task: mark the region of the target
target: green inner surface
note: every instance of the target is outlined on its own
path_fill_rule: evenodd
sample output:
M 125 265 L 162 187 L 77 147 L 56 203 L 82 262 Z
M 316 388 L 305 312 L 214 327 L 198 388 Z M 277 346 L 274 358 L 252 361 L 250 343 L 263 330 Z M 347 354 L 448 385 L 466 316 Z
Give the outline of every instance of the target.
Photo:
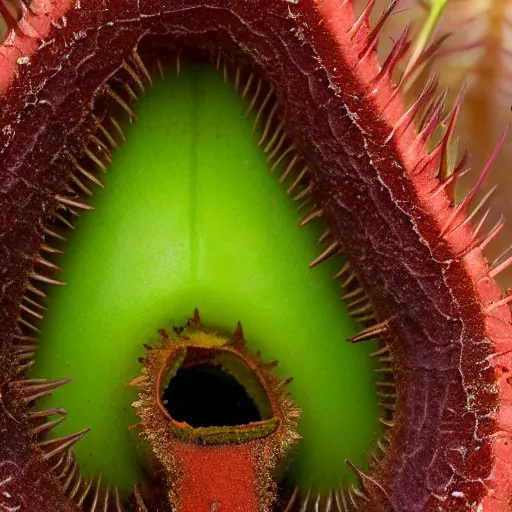
M 136 436 L 127 427 L 137 421 L 131 406 L 137 392 L 123 385 L 141 373 L 137 358 L 145 353 L 141 343 L 153 340 L 159 328 L 183 324 L 197 306 L 204 324 L 232 333 L 240 319 L 251 349 L 260 349 L 265 360 L 279 359 L 278 373 L 295 378 L 289 389 L 304 412 L 299 426 L 303 438 L 291 468 L 300 484 L 322 490 L 356 478 L 344 462 L 346 458 L 363 467 L 367 461 L 366 450 L 373 445 L 378 434 L 378 410 L 369 345 L 351 345 L 344 340 L 358 331 L 339 299 L 339 285 L 331 279 L 343 261 L 331 261 L 310 271 L 308 265 L 322 250 L 317 241 L 321 225 L 297 228 L 301 216 L 275 175 L 271 175 L 264 153 L 255 143 L 259 134 L 252 134 L 253 117 L 244 118 L 246 103 L 236 96 L 231 85 L 226 85 L 213 68 L 190 64 L 177 76 L 173 73 L 155 83 L 136 107 L 138 121 L 126 127 L 127 142 L 117 151 L 104 179 L 105 190 L 97 190 L 93 200 L 96 210 L 82 215 L 69 237 L 66 254 L 61 261 L 67 286 L 51 290 L 41 343 L 33 375 L 52 379 L 72 376 L 76 381 L 58 390 L 41 405 L 66 407 L 69 417 L 53 434 L 63 435 L 90 426 L 91 432 L 75 446 L 78 460 L 86 475 L 98 473 L 125 491 L 141 479 Z

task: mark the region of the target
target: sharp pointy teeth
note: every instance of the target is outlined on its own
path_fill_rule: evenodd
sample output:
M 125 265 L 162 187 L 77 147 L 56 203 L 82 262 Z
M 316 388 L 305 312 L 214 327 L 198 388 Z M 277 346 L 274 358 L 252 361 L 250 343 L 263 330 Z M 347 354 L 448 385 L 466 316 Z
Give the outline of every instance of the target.
M 59 479 L 64 481 L 62 484 L 64 493 L 67 493 L 75 477 L 79 471 L 78 465 L 74 459 L 70 466 L 64 472 L 59 475 Z M 72 498 L 76 492 L 74 493 L 70 492 L 70 498 Z M 78 486 L 75 483 L 76 490 Z M 79 483 L 81 480 L 79 478 Z
M 131 119 L 135 120 L 137 117 L 135 113 L 131 108 L 126 101 L 122 99 L 120 95 L 115 92 L 110 86 L 106 86 L 105 91 L 109 96 L 113 99 L 127 112 Z
M 63 379 L 56 381 L 47 381 L 44 379 L 27 379 L 29 380 L 15 381 L 11 383 L 21 390 L 23 394 L 23 401 L 27 404 L 33 402 L 51 394 L 56 389 L 68 383 L 73 381 L 73 379 Z
M 75 444 L 83 437 L 87 434 L 90 429 L 85 429 L 74 434 L 55 439 L 47 440 L 38 443 L 38 447 L 43 451 L 43 459 L 48 460 L 72 447 Z
M 27 412 L 25 416 L 26 416 L 27 419 L 32 420 L 44 418 L 54 415 L 66 415 L 67 413 L 66 409 L 60 408 L 55 408 L 51 409 L 38 411 L 33 411 Z
M 268 117 L 267 117 L 265 125 L 263 129 L 263 132 L 260 139 L 257 144 L 261 146 L 267 138 L 269 133 L 270 132 L 273 120 L 277 112 L 278 104 L 277 102 L 274 102 L 274 105 Z M 262 111 L 260 110 L 261 111 L 257 113 L 259 114 Z M 256 120 L 255 122 L 255 127 L 256 125 Z
M 35 436 L 37 436 L 44 432 L 47 432 L 51 430 L 55 427 L 62 423 L 66 418 L 66 417 L 67 416 L 63 415 L 61 417 L 56 419 L 52 421 L 49 421 L 31 429 L 31 433 Z
M 338 241 L 334 242 L 317 257 L 314 261 L 310 263 L 309 268 L 313 268 L 320 264 L 324 262 L 333 256 L 339 253 L 341 249 L 341 245 Z
M 318 242 L 321 243 L 325 242 L 331 235 L 331 231 L 330 229 L 326 229 L 323 234 L 319 237 Z M 307 190 L 306 188 L 305 190 Z
M 333 280 L 338 280 L 345 276 L 345 274 L 350 273 L 351 273 L 351 266 L 349 262 L 346 262 L 342 268 L 338 273 L 333 276 Z M 343 296 L 342 299 L 343 301 Z
M 389 428 L 395 427 L 393 426 L 395 425 L 394 421 L 389 420 L 389 421 L 382 418 L 379 418 L 379 422 L 385 426 Z
M 84 155 L 86 155 L 102 172 L 106 173 L 107 171 L 106 165 L 105 165 L 101 159 L 97 157 L 95 153 L 91 152 L 93 151 L 86 146 L 83 149 Z
M 51 262 L 40 256 L 39 256 L 35 258 L 35 262 L 58 272 L 62 272 L 62 269 L 57 265 Z
M 233 335 L 233 340 L 235 344 L 243 344 L 245 343 L 243 329 L 242 325 L 239 321 Z
M 32 331 L 38 334 L 42 333 L 41 332 L 40 329 L 35 326 L 23 318 L 19 317 L 18 320 L 18 322 Z
M 132 60 L 143 74 L 148 82 L 152 85 L 152 77 L 139 54 L 136 50 L 132 53 L 131 59 L 132 57 Z
M 71 223 L 70 221 L 65 218 L 65 217 L 58 213 L 54 213 L 54 218 L 60 222 L 67 228 L 71 230 L 75 230 L 75 228 Z
M 123 142 L 127 141 L 126 140 L 126 137 L 119 122 L 112 116 L 109 116 L 109 119 L 112 124 L 120 136 Z
M 132 102 L 137 101 L 140 99 L 130 86 L 126 83 L 124 83 L 123 85 L 122 83 L 122 88 L 126 91 L 131 101 Z
M 51 284 L 60 286 L 64 286 L 66 283 L 62 281 L 50 278 L 46 276 L 40 274 L 34 273 L 32 273 L 30 277 L 35 280 L 48 284 Z
M 72 173 L 70 174 L 70 178 L 78 187 L 78 188 L 88 196 L 92 196 L 93 192 L 74 174 Z M 71 229 L 75 229 L 72 227 L 71 225 Z
M 321 209 L 316 209 L 310 213 L 299 223 L 299 227 L 303 227 L 309 224 L 315 220 L 321 218 L 324 213 L 325 212 Z
M 348 277 L 341 283 L 341 287 L 343 288 L 347 288 L 349 284 L 350 284 L 354 281 L 356 281 L 357 277 L 354 271 L 351 269 Z
M 27 291 L 29 291 L 33 293 L 39 297 L 44 299 L 45 298 L 48 296 L 42 291 L 35 287 L 31 284 L 28 284 L 27 287 Z
M 24 335 L 20 335 L 16 334 L 12 336 L 14 337 L 12 338 L 19 340 L 23 342 L 32 342 L 36 343 L 38 342 L 38 338 Z
M 108 142 L 112 150 L 113 149 L 117 149 L 118 145 L 115 139 L 105 127 L 102 123 L 98 123 L 98 128 L 102 134 Z
M 86 482 L 86 483 L 80 495 L 79 496 L 76 500 L 77 507 L 80 508 L 92 489 L 93 482 L 92 478 Z
M 148 376 L 146 375 L 140 375 L 125 385 L 128 387 L 131 387 L 140 388 L 145 386 L 148 382 Z
M 507 132 L 507 128 L 502 131 L 501 136 L 488 161 L 481 173 L 475 185 L 458 204 L 458 205 L 454 207 L 451 213 L 440 232 L 440 237 L 445 237 L 452 233 L 464 223 L 462 221 L 453 228 L 453 223 L 462 211 L 465 211 L 471 201 L 480 189 L 496 158 L 505 140 Z
M 61 235 L 53 231 L 46 227 L 44 227 L 43 230 L 45 234 L 54 238 L 58 239 L 62 241 L 66 241 L 66 239 Z
M 280 183 L 284 183 L 294 168 L 299 159 L 298 155 L 294 155 L 294 156 L 289 163 L 287 167 L 286 167 L 279 180 Z
M 21 303 L 20 308 L 23 312 L 24 311 L 34 317 L 38 319 L 38 320 L 42 320 L 43 319 L 43 315 L 31 309 L 25 305 Z
M 202 324 L 198 309 L 199 308 L 195 308 L 193 316 L 187 321 L 187 327 L 200 327 Z
M 384 355 L 389 353 L 389 347 L 386 343 L 385 345 L 376 350 L 369 355 L 372 357 L 380 357 Z
M 67 197 L 59 195 L 56 195 L 55 198 L 58 202 L 67 205 L 84 210 L 94 210 L 94 207 L 90 205 L 77 201 L 72 198 Z
M 145 87 L 141 78 L 133 68 L 125 61 L 122 67 L 126 70 L 128 74 L 133 80 L 142 92 L 145 92 Z
M 287 135 L 284 131 L 284 122 L 281 122 L 278 128 L 275 133 L 274 137 L 270 140 L 266 147 L 265 146 L 264 152 L 268 154 L 267 158 L 270 163 L 273 160 L 276 154 L 280 152 L 287 139 Z
M 348 340 L 352 343 L 356 343 L 373 339 L 387 332 L 388 328 L 388 321 L 383 321 L 383 322 L 367 328 L 360 332 L 357 336 L 353 337 Z
M 145 512 L 149 510 L 145 503 L 144 499 L 140 490 L 138 486 L 136 484 L 133 489 L 133 495 L 136 503 L 138 507 L 141 512 Z

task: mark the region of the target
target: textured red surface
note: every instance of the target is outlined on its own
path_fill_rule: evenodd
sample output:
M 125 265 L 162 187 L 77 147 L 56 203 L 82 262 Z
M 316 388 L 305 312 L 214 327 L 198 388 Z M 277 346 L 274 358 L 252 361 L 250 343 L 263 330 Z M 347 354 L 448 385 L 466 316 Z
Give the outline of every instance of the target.
M 91 0 L 73 4 L 65 13 L 66 22 L 54 23 L 42 41 L 29 45 L 28 64 L 18 64 L 6 57 L 0 63 L 1 84 L 10 84 L 2 97 L 0 120 L 0 323 L 0 383 L 13 378 L 10 357 L 17 310 L 32 263 L 26 256 L 35 254 L 42 238 L 39 220 L 56 208 L 55 194 L 62 190 L 67 170 L 55 163 L 65 150 L 80 148 L 92 126 L 88 113 L 95 96 L 145 34 L 156 34 L 203 47 L 241 49 L 257 62 L 274 86 L 282 104 L 290 135 L 298 142 L 311 170 L 316 201 L 325 210 L 325 217 L 344 246 L 382 321 L 389 318 L 398 394 L 390 448 L 379 467 L 364 482 L 372 498 L 368 511 L 465 510 L 503 511 L 510 508 L 512 478 L 510 374 L 512 341 L 509 306 L 488 307 L 502 297 L 479 248 L 471 244 L 472 233 L 468 224 L 441 235 L 452 211 L 448 197 L 435 176 L 435 162 L 423 166 L 427 154 L 411 128 L 399 129 L 403 108 L 399 100 L 391 101 L 388 81 L 372 82 L 379 70 L 374 53 L 359 60 L 368 32 L 364 26 L 354 34 L 350 2 L 301 0 L 298 4 L 275 0 L 243 1 L 213 0 L 207 3 L 191 0 Z M 19 495 L 28 510 L 55 511 L 54 505 L 43 505 L 51 496 L 59 496 L 59 488 L 43 473 L 16 413 L 0 413 L 0 470 L 5 460 L 16 466 Z M 0 395 L 4 411 L 16 410 L 8 396 Z M 10 42 L 15 48 L 25 35 L 18 32 Z M 455 227 L 467 215 L 461 211 L 451 224 Z
M 0 48 L 0 67 L 2 71 L 0 75 L 0 94 L 4 94 L 16 76 L 16 68 L 20 65 L 26 65 L 30 64 L 25 59 L 36 51 L 40 42 L 46 40 L 53 23 L 61 23 L 67 11 L 72 4 L 72 0 L 34 0 L 30 6 L 30 10 L 26 10 L 18 25 L 18 31 L 9 33 L 11 34 Z
M 177 509 L 183 512 L 192 512 L 218 510 L 249 512 L 254 512 L 258 510 L 259 498 L 256 493 L 258 488 L 258 479 L 257 470 L 258 452 L 262 446 L 261 442 L 256 441 L 239 445 L 215 446 L 200 446 L 188 443 L 173 443 L 173 451 L 176 455 L 178 469 L 182 475 L 179 487 Z

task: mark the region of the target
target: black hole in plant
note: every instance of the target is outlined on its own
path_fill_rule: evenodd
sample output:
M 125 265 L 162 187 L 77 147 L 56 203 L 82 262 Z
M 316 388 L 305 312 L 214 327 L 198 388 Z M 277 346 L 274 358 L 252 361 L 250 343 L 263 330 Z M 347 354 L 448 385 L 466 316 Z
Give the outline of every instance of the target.
M 262 420 L 260 412 L 242 385 L 231 375 L 216 366 L 194 366 L 196 367 L 180 368 L 163 393 L 163 402 L 170 415 L 174 420 L 187 423 L 194 428 L 218 426 L 231 426 L 248 424 L 252 422 Z

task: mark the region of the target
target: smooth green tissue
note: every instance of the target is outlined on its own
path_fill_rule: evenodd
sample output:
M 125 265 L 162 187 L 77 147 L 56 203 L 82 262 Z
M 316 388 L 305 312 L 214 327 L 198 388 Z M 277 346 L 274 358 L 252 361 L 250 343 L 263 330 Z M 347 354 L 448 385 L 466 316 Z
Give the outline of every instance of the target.
M 138 463 L 136 434 L 127 430 L 136 421 L 131 404 L 136 398 L 136 391 L 123 385 L 141 372 L 137 358 L 145 353 L 142 344 L 155 338 L 159 328 L 183 324 L 197 306 L 204 324 L 231 334 L 240 320 L 251 348 L 261 350 L 265 360 L 279 359 L 279 374 L 295 378 L 289 389 L 303 412 L 300 428 L 303 439 L 292 466 L 300 484 L 322 489 L 355 479 L 344 462 L 346 458 L 363 467 L 367 460 L 366 451 L 375 443 L 378 433 L 378 408 L 369 345 L 352 345 L 344 341 L 358 331 L 339 299 L 339 284 L 331 279 L 342 263 L 338 258 L 311 270 L 307 266 L 322 250 L 317 241 L 321 226 L 297 227 L 301 216 L 275 175 L 271 173 L 262 150 L 257 147 L 258 133 L 252 134 L 253 117 L 244 118 L 245 104 L 212 68 L 196 65 L 157 81 L 135 107 L 139 120 L 126 127 L 127 142 L 114 153 L 114 162 L 102 178 L 105 190 L 97 190 L 92 201 L 97 210 L 82 214 L 69 238 L 65 255 L 59 260 L 67 286 L 51 290 L 37 363 L 32 374 L 50 379 L 72 377 L 77 380 L 56 391 L 43 405 L 55 404 L 68 410 L 68 418 L 56 431 L 61 436 L 90 426 L 91 432 L 75 446 L 78 460 L 86 475 L 97 473 L 125 491 L 142 479 Z

